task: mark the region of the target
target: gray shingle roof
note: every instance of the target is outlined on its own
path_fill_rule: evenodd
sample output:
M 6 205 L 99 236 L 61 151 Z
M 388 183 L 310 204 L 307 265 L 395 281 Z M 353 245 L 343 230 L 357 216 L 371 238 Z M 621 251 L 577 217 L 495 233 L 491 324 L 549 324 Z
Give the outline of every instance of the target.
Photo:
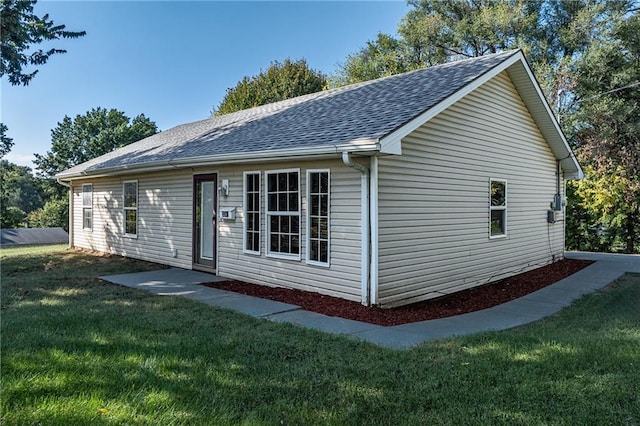
M 69 235 L 62 227 L 55 227 L 53 228 L 8 228 L 0 230 L 0 245 L 27 245 L 50 244 L 69 243 Z
M 119 167 L 132 169 L 162 162 L 207 159 L 215 160 L 215 156 L 225 156 L 269 151 L 308 148 L 331 145 L 348 145 L 365 139 L 374 143 L 440 102 L 514 55 L 517 51 L 501 53 L 449 63 L 389 77 L 307 95 L 191 123 L 180 125 L 64 171 L 57 176 L 62 178 L 97 173 Z

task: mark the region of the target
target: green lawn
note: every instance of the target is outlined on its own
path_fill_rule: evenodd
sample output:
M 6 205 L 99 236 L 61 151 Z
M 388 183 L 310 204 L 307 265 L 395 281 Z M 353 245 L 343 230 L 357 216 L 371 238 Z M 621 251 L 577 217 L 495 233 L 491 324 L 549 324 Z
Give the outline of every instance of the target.
M 155 268 L 152 264 L 108 256 L 97 256 L 56 247 L 0 250 L 2 281 L 1 306 L 1 424 L 144 424 L 155 425 L 196 424 L 312 424 L 451 425 L 487 424 L 640 425 L 640 276 L 626 276 L 608 289 L 584 298 L 558 316 L 527 327 L 426 344 L 409 351 L 386 350 L 367 343 L 247 317 L 186 300 L 153 295 L 100 282 L 97 275 Z

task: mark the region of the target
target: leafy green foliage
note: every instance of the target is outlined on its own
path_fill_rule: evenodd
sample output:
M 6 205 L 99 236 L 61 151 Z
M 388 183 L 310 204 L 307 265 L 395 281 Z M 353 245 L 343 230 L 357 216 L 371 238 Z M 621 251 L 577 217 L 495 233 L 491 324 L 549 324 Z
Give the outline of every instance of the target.
M 72 39 L 81 37 L 85 35 L 86 31 L 67 31 L 65 25 L 57 25 L 50 19 L 48 13 L 40 18 L 32 12 L 37 0 L 2 0 L 0 4 L 1 26 L 0 38 L 1 48 L 0 76 L 8 75 L 9 82 L 14 85 L 28 85 L 32 78 L 37 74 L 38 70 L 29 71 L 25 68 L 32 66 L 39 66 L 45 64 L 52 55 L 66 53 L 64 49 L 51 48 L 45 51 L 41 49 L 30 51 L 32 46 L 47 41 L 62 39 Z
M 24 211 L 17 207 L 13 206 L 6 207 L 2 206 L 1 210 L 0 221 L 0 228 L 15 228 L 24 227 L 25 222 L 27 215 Z
M 640 119 L 640 30 L 640 16 L 633 15 L 612 25 L 610 33 L 593 44 L 577 63 L 580 73 L 576 74 L 575 106 L 569 118 L 573 126 L 571 138 L 587 171 L 585 180 L 578 184 L 577 194 L 597 219 L 597 226 L 606 230 L 611 239 L 606 249 L 624 251 L 628 253 L 640 252 Z M 576 230 L 569 228 L 570 233 Z
M 293 61 L 286 59 L 283 63 L 273 62 L 266 71 L 261 71 L 257 76 L 251 77 L 246 76 L 233 88 L 229 88 L 220 104 L 213 111 L 213 115 L 220 115 L 279 101 L 303 95 L 322 91 L 327 85 L 327 78 L 320 72 L 310 69 L 304 59 Z
M 4 123 L 0 123 L 0 160 L 8 153 L 9 153 L 14 143 L 12 138 L 8 137 L 6 133 L 8 130 L 7 126 Z
M 589 207 L 578 193 L 578 189 L 579 181 L 568 181 L 566 187 L 566 197 L 567 201 L 566 210 L 566 222 L 565 249 L 570 250 L 586 251 L 597 252 L 606 251 L 608 246 L 604 227 L 598 221 L 596 214 Z
M 419 54 L 412 55 L 409 47 L 402 41 L 387 34 L 379 33 L 374 41 L 368 41 L 366 46 L 356 53 L 348 56 L 339 73 L 333 77 L 331 82 L 332 86 L 339 86 L 366 81 L 414 70 L 423 66 Z
M 63 197 L 64 198 L 52 198 L 46 202 L 43 208 L 32 212 L 28 216 L 28 222 L 30 227 L 40 228 L 55 227 L 61 227 L 67 231 L 69 231 L 69 204 L 67 198 Z
M 1 178 L 0 191 L 0 219 L 3 227 L 7 228 L 23 226 L 27 214 L 43 206 L 43 190 L 41 180 L 34 176 L 29 167 L 21 166 L 16 165 L 6 160 L 0 160 L 0 174 Z
M 52 147 L 45 155 L 35 154 L 35 161 L 39 175 L 45 178 L 51 178 L 56 174 L 71 167 L 112 151 L 157 133 L 157 125 L 141 113 L 132 120 L 122 112 L 115 109 L 95 108 L 83 115 L 78 115 L 73 119 L 67 116 L 52 131 Z M 60 199 L 66 192 L 61 186 L 51 182 L 48 188 L 49 192 Z

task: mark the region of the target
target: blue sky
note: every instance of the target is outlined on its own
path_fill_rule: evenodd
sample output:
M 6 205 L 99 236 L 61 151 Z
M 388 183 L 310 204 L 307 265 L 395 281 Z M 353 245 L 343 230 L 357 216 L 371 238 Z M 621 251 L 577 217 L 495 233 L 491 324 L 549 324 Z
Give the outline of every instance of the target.
M 206 118 L 222 99 L 227 88 L 233 87 L 245 75 L 252 76 L 267 68 L 273 60 L 305 58 L 312 69 L 332 74 L 348 55 L 360 49 L 379 32 L 395 34 L 399 22 L 409 9 L 404 1 L 357 2 L 353 1 L 222 2 L 212 1 L 185 2 L 177 1 L 91 1 L 57 2 L 40 0 L 35 6 L 37 15 L 48 13 L 55 23 L 65 24 L 68 30 L 86 30 L 88 35 L 80 39 L 57 41 L 51 45 L 68 50 L 66 54 L 52 56 L 28 86 L 12 86 L 2 77 L 1 119 L 8 127 L 15 144 L 7 159 L 18 164 L 32 166 L 33 153 L 46 153 L 50 148 L 50 131 L 67 115 L 73 118 L 96 107 L 116 108 L 131 117 L 143 113 L 157 123 L 161 131 L 179 124 Z

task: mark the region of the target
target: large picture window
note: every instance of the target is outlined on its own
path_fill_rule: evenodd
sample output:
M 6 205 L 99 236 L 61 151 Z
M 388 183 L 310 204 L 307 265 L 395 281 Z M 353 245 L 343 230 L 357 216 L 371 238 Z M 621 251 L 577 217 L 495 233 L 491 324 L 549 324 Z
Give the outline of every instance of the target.
M 88 230 L 92 230 L 92 211 L 93 191 L 92 184 L 82 184 L 82 198 L 83 220 L 83 229 Z
M 504 180 L 490 179 L 490 238 L 506 237 L 507 233 L 507 182 Z
M 324 266 L 329 266 L 329 245 L 330 185 L 329 170 L 308 170 L 307 175 L 307 262 L 311 264 L 316 264 Z
M 125 181 L 123 184 L 123 194 L 124 216 L 124 232 L 126 236 L 131 236 L 136 237 L 137 235 L 138 199 L 138 181 Z
M 299 188 L 300 182 L 299 169 L 266 172 L 266 189 L 267 241 L 267 256 L 280 257 L 300 260 L 300 195 Z
M 260 193 L 260 172 L 244 172 L 244 238 L 243 247 L 245 253 L 256 254 L 260 254 L 260 228 L 261 224 L 260 209 L 260 204 L 261 200 Z

